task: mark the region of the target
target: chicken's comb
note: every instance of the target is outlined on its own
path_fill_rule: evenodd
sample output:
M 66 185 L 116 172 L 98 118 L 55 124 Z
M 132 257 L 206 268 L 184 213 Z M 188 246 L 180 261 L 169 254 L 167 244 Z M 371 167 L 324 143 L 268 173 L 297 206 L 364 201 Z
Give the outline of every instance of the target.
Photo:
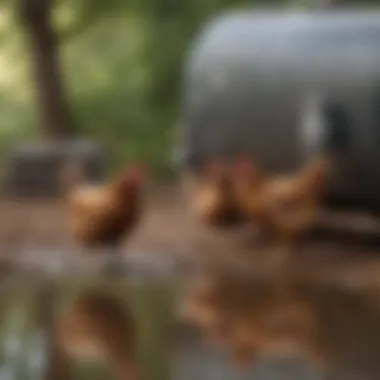
M 135 163 L 137 164 L 135 164 L 130 165 L 124 172 L 124 176 L 123 174 L 124 179 L 128 181 L 129 182 L 131 181 L 137 183 L 142 183 L 145 178 L 145 174 L 146 170 L 144 165 Z
M 244 176 L 248 176 L 253 177 L 260 176 L 260 170 L 258 166 L 252 157 L 248 155 L 242 155 L 235 161 L 234 170 L 238 175 Z
M 252 157 L 248 155 L 242 155 L 238 157 L 235 162 L 235 169 L 245 171 L 250 171 L 254 170 L 255 166 L 256 166 L 253 161 Z
M 206 163 L 203 169 L 203 172 L 206 176 L 214 178 L 223 175 L 225 172 L 225 167 L 222 163 L 215 161 L 210 162 Z

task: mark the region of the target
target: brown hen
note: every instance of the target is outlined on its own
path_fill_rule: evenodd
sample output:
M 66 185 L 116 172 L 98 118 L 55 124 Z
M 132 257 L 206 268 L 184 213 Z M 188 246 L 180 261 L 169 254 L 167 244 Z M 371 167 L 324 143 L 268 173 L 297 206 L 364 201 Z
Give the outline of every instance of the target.
M 97 186 L 84 183 L 73 169 L 64 173 L 64 179 L 66 187 L 64 196 L 68 211 L 70 220 L 70 227 L 77 241 L 81 244 L 89 248 L 102 246 L 115 246 L 119 244 L 127 234 L 131 232 L 138 222 L 142 211 L 142 194 L 143 172 L 140 167 L 136 166 L 127 169 L 119 178 L 107 184 Z
M 185 179 L 185 188 L 189 197 L 190 209 L 194 216 L 202 223 L 209 226 L 218 228 L 239 226 L 243 221 L 243 217 L 234 199 L 232 184 L 229 175 L 228 168 L 217 162 L 213 162 L 206 165 L 200 176 L 188 175 Z
M 242 158 L 235 167 L 234 184 L 236 198 L 242 210 L 253 223 L 263 232 L 270 236 L 282 247 L 291 247 L 307 232 L 311 229 L 317 220 L 318 213 L 323 199 L 325 185 L 330 164 L 330 159 L 326 156 L 314 161 L 294 174 L 290 175 L 273 177 L 264 174 L 250 159 Z
M 127 169 L 116 179 L 106 184 L 100 185 L 89 184 L 84 181 L 78 166 L 66 166 L 62 174 L 62 179 L 64 187 L 64 201 L 67 209 L 69 220 L 69 227 L 77 243 L 87 249 L 97 248 L 110 249 L 114 252 L 109 258 L 106 267 L 106 271 L 118 273 L 123 270 L 122 259 L 120 248 L 123 241 L 136 227 L 141 217 L 143 205 L 143 191 L 142 187 L 144 179 L 142 167 L 136 165 Z

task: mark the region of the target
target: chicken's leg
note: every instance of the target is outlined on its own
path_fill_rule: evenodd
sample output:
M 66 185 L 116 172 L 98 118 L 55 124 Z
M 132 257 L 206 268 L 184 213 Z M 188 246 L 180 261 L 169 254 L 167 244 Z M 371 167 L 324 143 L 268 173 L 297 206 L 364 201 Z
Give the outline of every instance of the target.
M 125 274 L 125 263 L 123 258 L 122 247 L 122 246 L 118 244 L 114 244 L 107 247 L 107 256 L 105 268 L 105 272 L 107 275 L 119 277 L 120 276 L 124 276 Z

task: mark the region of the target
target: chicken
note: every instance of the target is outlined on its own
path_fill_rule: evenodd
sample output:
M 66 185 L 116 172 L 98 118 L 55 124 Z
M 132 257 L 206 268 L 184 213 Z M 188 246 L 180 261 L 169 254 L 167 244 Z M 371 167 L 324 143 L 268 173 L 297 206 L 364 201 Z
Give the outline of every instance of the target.
M 120 380 L 139 380 L 139 369 L 136 357 L 137 334 L 135 321 L 131 311 L 116 298 L 107 293 L 93 289 L 80 295 L 62 316 L 58 328 L 58 338 L 60 346 L 65 354 L 71 357 L 90 360 L 105 360 L 111 367 Z
M 280 247 L 293 247 L 304 234 L 311 229 L 316 221 L 321 202 L 324 194 L 324 186 L 326 182 L 330 161 L 328 156 L 322 156 L 292 175 L 273 177 L 264 174 L 250 159 L 244 157 L 235 165 L 234 182 L 234 189 L 236 198 L 241 209 L 247 216 L 260 230 L 276 240 Z
M 136 165 L 125 170 L 120 177 L 107 184 L 97 186 L 84 183 L 79 170 L 76 166 L 67 166 L 62 174 L 62 180 L 64 187 L 64 198 L 68 213 L 70 227 L 76 241 L 86 248 L 108 247 L 117 248 L 122 241 L 138 224 L 142 211 L 143 201 L 142 186 L 144 178 L 143 169 Z
M 242 215 L 238 208 L 233 196 L 232 186 L 227 168 L 218 162 L 213 162 L 206 165 L 200 176 L 188 175 L 185 179 L 185 189 L 189 197 L 190 209 L 196 219 L 209 226 L 218 228 L 238 226 L 242 223 L 243 219 Z

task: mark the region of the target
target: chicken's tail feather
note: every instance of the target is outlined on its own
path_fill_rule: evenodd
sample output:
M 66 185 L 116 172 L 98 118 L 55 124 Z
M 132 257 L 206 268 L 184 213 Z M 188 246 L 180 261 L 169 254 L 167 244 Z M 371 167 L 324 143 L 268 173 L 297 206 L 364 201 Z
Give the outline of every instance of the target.
M 331 156 L 326 154 L 314 160 L 302 171 L 300 177 L 299 190 L 303 192 L 320 193 L 324 190 L 328 175 L 330 171 L 331 163 Z

